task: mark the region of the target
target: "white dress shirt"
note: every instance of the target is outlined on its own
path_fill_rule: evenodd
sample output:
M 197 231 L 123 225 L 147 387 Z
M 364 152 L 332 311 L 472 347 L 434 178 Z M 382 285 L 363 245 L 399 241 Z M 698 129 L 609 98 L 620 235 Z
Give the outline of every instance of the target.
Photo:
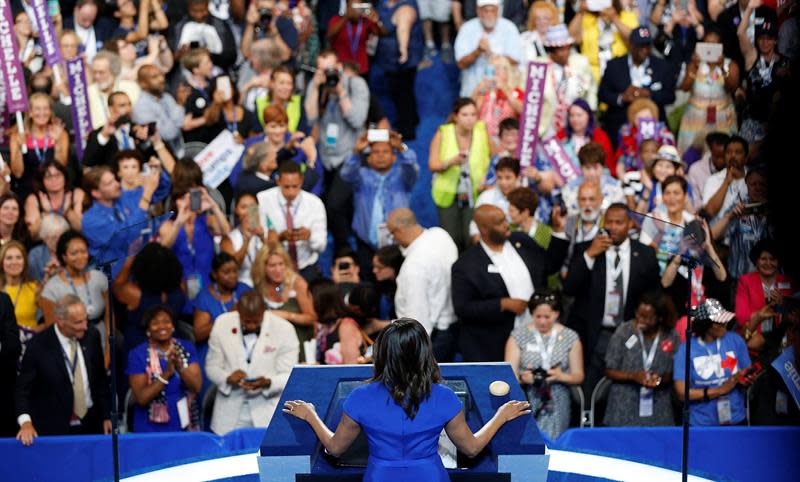
M 314 194 L 301 190 L 292 203 L 292 211 L 293 225 L 295 229 L 303 227 L 310 229 L 310 239 L 296 242 L 298 269 L 303 269 L 316 263 L 321 252 L 325 251 L 327 240 L 327 221 L 325 207 L 321 200 Z M 287 229 L 286 214 L 287 201 L 284 197 L 279 186 L 260 192 L 257 196 L 261 216 L 269 219 L 275 231 L 281 233 Z M 288 249 L 288 242 L 284 242 L 284 247 Z
M 631 254 L 630 239 L 627 239 L 618 246 L 620 259 L 620 265 L 622 269 L 623 284 L 620 305 L 619 309 L 624 319 L 624 308 L 629 280 L 630 272 L 630 264 Z M 604 300 L 608 300 L 609 295 L 612 291 L 614 286 L 614 272 L 613 268 L 616 255 L 616 250 L 612 247 L 605 251 L 606 267 L 606 277 L 605 296 Z M 615 327 L 616 325 L 612 316 L 607 313 L 608 303 L 604 302 L 604 312 L 602 325 L 608 327 Z M 589 269 L 593 269 L 595 259 L 590 257 L 584 251 L 584 259 Z
M 493 264 L 488 267 L 489 272 L 499 272 L 507 289 L 510 298 L 529 301 L 534 292 L 534 288 L 531 275 L 527 267 L 519 254 L 509 241 L 505 241 L 501 252 L 492 251 L 481 239 L 481 246 L 489 257 Z M 522 314 L 516 316 L 515 323 L 515 328 L 524 324 L 528 324 L 531 320 L 530 312 L 526 309 Z
M 458 249 L 451 237 L 446 231 L 438 227 L 428 228 L 406 248 L 400 248 L 404 253 L 405 259 L 396 278 L 395 310 L 399 318 L 406 317 L 418 320 L 430 335 L 433 329 L 446 330 L 456 319 L 452 302 L 451 281 L 451 267 L 458 257 Z
M 74 29 L 82 45 L 83 45 L 87 63 L 91 63 L 98 50 L 98 41 L 96 35 L 94 26 L 90 26 L 87 30 L 75 22 Z
M 91 396 L 90 384 L 82 349 L 79 340 L 76 350 L 78 360 L 76 370 L 80 370 L 84 381 L 84 395 L 86 402 L 86 406 L 87 410 L 93 406 L 93 402 Z M 70 338 L 65 337 L 59 330 L 58 325 L 54 325 L 56 335 L 63 351 L 61 357 L 65 365 L 67 373 L 72 383 L 74 379 L 71 369 L 71 364 L 68 358 L 71 354 Z M 29 414 L 25 413 L 18 416 L 17 421 L 20 426 L 32 420 Z
M 717 214 L 708 224 L 712 226 L 721 220 L 729 211 L 735 207 L 737 203 L 744 202 L 747 198 L 747 187 L 744 178 L 739 179 L 734 179 L 729 186 L 722 204 L 721 208 Z M 708 177 L 703 188 L 702 199 L 703 205 L 707 204 L 711 198 L 715 195 L 724 183 L 727 173 L 727 167 L 713 174 Z M 727 244 L 727 237 L 724 243 Z

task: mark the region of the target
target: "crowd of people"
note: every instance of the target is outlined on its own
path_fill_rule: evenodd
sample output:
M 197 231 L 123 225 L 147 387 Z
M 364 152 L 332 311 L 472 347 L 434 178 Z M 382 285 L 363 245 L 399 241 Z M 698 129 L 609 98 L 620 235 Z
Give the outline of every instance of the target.
M 795 281 L 783 273 L 770 206 L 763 143 L 776 105 L 789 84 L 798 47 L 797 1 L 473 0 L 177 0 L 76 0 L 48 3 L 47 26 L 29 0 L 11 2 L 16 55 L 24 72 L 28 104 L 21 118 L 4 114 L 0 187 L 0 384 L 0 433 L 31 445 L 37 435 L 109 433 L 111 399 L 117 397 L 134 433 L 209 429 L 218 434 L 269 423 L 293 365 L 373 363 L 372 340 L 396 318 L 415 318 L 429 334 L 437 362 L 510 362 L 542 431 L 554 439 L 573 423 L 571 393 L 579 386 L 587 398 L 605 384 L 608 407 L 597 426 L 675 425 L 686 402 L 694 425 L 800 424 L 800 411 L 774 360 L 800 364 L 800 308 Z M 460 77 L 457 85 L 444 76 L 432 80 L 444 96 L 457 98 L 447 120 L 428 138 L 421 126 L 415 82 L 438 62 Z M 90 129 L 83 136 L 69 63 L 80 58 L 86 73 Z M 201 158 L 217 143 L 235 155 L 221 178 Z M 411 207 L 427 203 L 438 215 L 438 226 L 424 227 Z M 43 40 L 51 30 L 64 60 L 54 63 Z M 528 73 L 546 65 L 541 95 L 536 95 Z M 686 344 L 691 344 L 690 380 L 684 378 Z M 541 104 L 537 125 L 522 113 Z M 537 143 L 530 159 L 519 156 L 530 139 Z M 118 394 L 109 388 L 111 369 L 118 378 Z M 693 308 L 690 339 L 686 340 L 688 308 Z

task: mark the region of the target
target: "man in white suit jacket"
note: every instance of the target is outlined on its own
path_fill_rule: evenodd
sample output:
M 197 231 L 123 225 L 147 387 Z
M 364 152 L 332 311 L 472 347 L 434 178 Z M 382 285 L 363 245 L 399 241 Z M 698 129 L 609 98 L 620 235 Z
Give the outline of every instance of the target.
M 206 360 L 206 372 L 209 379 L 216 385 L 217 393 L 210 427 L 215 434 L 223 435 L 232 430 L 245 427 L 266 427 L 271 419 L 293 366 L 298 362 L 299 344 L 294 327 L 287 321 L 267 311 L 263 298 L 255 291 L 249 291 L 240 297 L 237 310 L 220 315 L 215 321 L 209 339 L 209 350 Z

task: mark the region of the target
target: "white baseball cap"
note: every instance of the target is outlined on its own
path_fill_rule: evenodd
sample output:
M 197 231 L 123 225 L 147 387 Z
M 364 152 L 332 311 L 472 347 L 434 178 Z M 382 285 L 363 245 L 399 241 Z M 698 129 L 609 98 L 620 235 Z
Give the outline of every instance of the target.
M 501 4 L 500 0 L 477 0 L 476 4 L 477 8 L 479 8 L 485 6 L 498 6 L 499 8 L 500 2 Z

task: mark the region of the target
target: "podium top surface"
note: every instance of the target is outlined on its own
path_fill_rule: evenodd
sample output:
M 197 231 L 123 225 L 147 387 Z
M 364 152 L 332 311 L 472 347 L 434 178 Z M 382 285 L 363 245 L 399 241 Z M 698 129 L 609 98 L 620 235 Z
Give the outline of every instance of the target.
M 259 451 L 262 456 L 273 456 L 313 455 L 318 451 L 319 443 L 313 431 L 307 423 L 281 411 L 285 400 L 303 400 L 314 404 L 320 417 L 334 430 L 340 418 L 343 399 L 337 399 L 340 382 L 365 381 L 373 375 L 373 365 L 319 366 L 298 366 L 294 367 L 275 413 L 267 429 Z M 499 406 L 509 400 L 526 400 L 525 396 L 520 387 L 509 364 L 505 363 L 473 363 L 469 364 L 440 364 L 441 376 L 447 380 L 463 380 L 467 384 L 471 400 L 467 420 L 474 432 L 493 416 Z M 493 458 L 499 455 L 539 455 L 545 453 L 545 443 L 532 416 L 518 418 L 504 425 L 486 449 Z M 489 384 L 497 379 L 507 382 L 511 388 L 510 394 L 502 398 L 491 395 L 488 390 Z

